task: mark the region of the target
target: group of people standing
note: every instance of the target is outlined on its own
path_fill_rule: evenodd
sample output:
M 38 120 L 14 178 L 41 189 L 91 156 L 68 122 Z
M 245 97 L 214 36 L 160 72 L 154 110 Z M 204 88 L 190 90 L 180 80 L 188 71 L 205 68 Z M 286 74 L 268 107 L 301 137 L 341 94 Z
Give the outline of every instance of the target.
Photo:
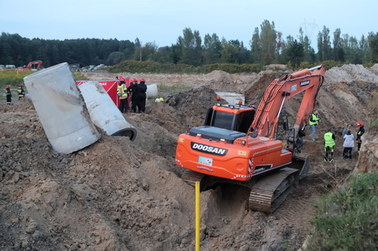
M 356 141 L 351 129 L 352 125 L 347 125 L 343 128 L 342 132 L 343 144 L 343 159 L 352 159 L 352 150 L 355 145 L 355 141 L 357 144 L 357 149 L 359 152 L 362 142 L 361 138 L 365 131 L 364 126 L 362 122 L 358 122 L 354 125 L 358 127 L 358 129 L 356 136 Z M 336 139 L 335 134 L 331 128 L 324 134 L 324 152 L 325 150 L 324 160 L 327 162 L 332 162 L 333 160 L 334 148 L 336 144 L 335 139 Z M 309 125 L 311 126 L 312 132 L 311 136 L 313 141 L 317 140 L 316 134 L 317 126 L 320 120 L 318 116 L 318 112 L 314 111 L 310 116 L 309 121 Z
M 12 94 L 10 89 L 11 87 L 10 85 L 6 85 L 6 92 L 5 90 L 6 100 L 7 104 L 11 104 L 12 102 Z M 19 100 L 25 97 L 25 90 L 23 88 L 23 84 L 19 84 L 18 87 L 17 91 L 18 97 Z
M 140 79 L 138 84 L 138 80 L 134 78 L 129 81 L 129 86 L 126 85 L 126 81 L 124 79 L 120 80 L 119 84 L 117 88 L 117 95 L 120 101 L 119 110 L 123 113 L 127 113 L 131 102 L 131 111 L 135 113 L 138 112 L 138 113 L 145 112 L 146 99 L 146 95 L 147 87 L 143 78 Z

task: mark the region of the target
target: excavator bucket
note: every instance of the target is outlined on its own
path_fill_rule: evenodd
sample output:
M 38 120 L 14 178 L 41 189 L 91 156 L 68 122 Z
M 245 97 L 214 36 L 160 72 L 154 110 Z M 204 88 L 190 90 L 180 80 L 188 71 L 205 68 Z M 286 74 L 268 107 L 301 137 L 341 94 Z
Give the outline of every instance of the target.
M 288 167 L 294 168 L 299 170 L 299 180 L 301 180 L 306 177 L 308 176 L 308 174 L 310 166 L 308 155 L 299 153 L 295 153 L 294 155 L 293 153 L 293 163 Z

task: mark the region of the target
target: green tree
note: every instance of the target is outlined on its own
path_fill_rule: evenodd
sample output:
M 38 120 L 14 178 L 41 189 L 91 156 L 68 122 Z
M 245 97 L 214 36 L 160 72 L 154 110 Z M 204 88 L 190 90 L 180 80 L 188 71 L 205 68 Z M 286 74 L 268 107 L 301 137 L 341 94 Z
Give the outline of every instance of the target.
M 119 42 L 119 46 L 118 51 L 122 52 L 124 55 L 126 60 L 127 59 L 132 59 L 134 58 L 135 44 L 132 42 L 128 40 L 122 40 L 120 41 Z M 96 56 L 98 56 L 97 54 L 96 52 Z M 96 44 L 98 44 L 97 41 Z
M 244 47 L 243 43 L 238 40 L 233 40 L 227 41 L 224 39 L 222 39 L 221 61 L 223 63 L 233 63 L 240 64 L 245 63 L 247 62 L 249 58 L 248 51 Z
M 142 51 L 143 49 L 143 55 L 142 60 L 146 60 L 151 58 L 153 54 L 154 55 L 157 51 L 158 49 L 157 45 L 153 42 L 148 42 L 143 46 Z
M 307 35 L 304 35 L 303 29 L 301 27 L 299 31 L 300 35 L 299 37 L 299 41 L 303 46 L 303 50 L 304 54 L 303 59 L 304 61 L 312 63 L 315 62 L 315 52 L 313 48 L 311 46 L 311 42 Z
M 111 53 L 110 53 L 106 61 L 106 64 L 109 65 L 114 65 L 119 63 L 125 59 L 125 57 L 123 53 L 118 51 L 116 51 Z
M 334 35 L 333 40 L 333 44 L 334 60 L 336 61 L 340 61 L 344 62 L 345 60 L 344 54 L 345 56 L 344 50 L 342 46 L 341 35 L 341 31 L 339 27 L 338 30 L 337 28 L 333 34 Z
M 149 56 L 149 60 L 162 63 L 173 63 L 172 61 L 172 57 L 173 51 L 172 47 L 166 46 L 165 47 L 161 47 L 157 49 L 157 51 Z
M 269 64 L 273 62 L 273 61 L 276 57 L 276 51 L 277 41 L 276 43 L 277 34 L 275 30 L 275 26 L 273 21 L 271 24 L 268 20 L 264 20 L 262 24 L 260 26 L 261 30 L 260 34 L 261 54 L 261 62 L 264 64 Z
M 183 35 L 178 38 L 177 46 L 178 45 L 181 51 L 180 63 L 182 63 L 196 66 L 201 65 L 202 61 L 202 49 L 201 45 L 202 41 L 198 30 L 193 32 L 190 28 L 185 28 L 183 31 Z
M 260 38 L 259 32 L 259 28 L 257 26 L 255 29 L 250 43 L 251 47 L 251 60 L 253 63 L 256 62 L 261 62 L 261 52 L 262 48 Z
M 282 32 L 277 32 L 277 36 L 276 55 L 276 61 L 279 63 L 286 63 L 283 56 L 283 51 L 285 47 L 285 42 L 282 36 L 283 36 Z
M 0 36 L 0 64 L 14 64 L 17 66 L 21 66 L 26 64 L 30 61 L 39 60 L 43 61 L 45 67 L 62 62 L 74 63 L 78 63 L 81 65 L 85 65 L 105 63 L 111 53 L 116 52 L 122 52 L 128 60 L 134 53 L 134 43 L 127 40 L 121 41 L 114 39 L 107 40 L 103 39 L 67 39 L 62 41 L 58 40 L 32 39 L 23 38 L 17 34 L 12 34 L 2 33 Z M 113 56 L 109 58 L 115 58 Z
M 374 34 L 372 31 L 368 36 L 368 42 L 371 49 L 371 55 L 372 53 L 371 59 L 372 57 L 372 62 L 377 63 L 378 63 L 378 32 Z
M 345 53 L 345 60 L 350 63 L 356 64 L 360 64 L 362 63 L 363 53 L 359 46 L 359 43 L 356 37 L 350 36 L 346 34 L 343 36 L 342 42 Z
M 286 46 L 283 53 L 285 56 L 286 60 L 288 63 L 290 65 L 295 68 L 298 68 L 303 59 L 304 55 L 304 51 L 303 44 L 289 37 L 287 40 L 288 40 L 288 44 Z
M 136 38 L 135 41 L 134 58 L 132 59 L 142 61 L 143 55 L 142 43 L 140 42 L 139 38 Z
M 371 51 L 369 45 L 368 38 L 367 40 L 363 34 L 361 37 L 360 43 L 359 41 L 359 46 L 362 51 L 363 57 L 362 61 L 365 62 L 370 62 L 372 61 L 371 56 Z
M 172 53 L 171 54 L 171 59 L 174 64 L 178 64 L 181 60 L 182 55 L 181 51 L 181 47 L 178 43 L 171 46 Z
M 203 63 L 206 64 L 213 64 L 219 62 L 221 56 L 222 44 L 218 36 L 214 33 L 212 35 L 206 34 L 204 38 L 203 55 Z
M 251 58 L 250 52 L 248 50 L 244 45 L 243 42 L 240 42 L 240 45 L 238 51 L 238 63 L 241 64 L 249 63 Z M 239 42 L 238 40 L 235 41 Z
M 326 26 L 323 26 L 323 30 L 322 31 L 318 33 L 318 57 L 320 61 L 331 60 L 332 58 L 332 51 L 330 39 L 329 30 Z

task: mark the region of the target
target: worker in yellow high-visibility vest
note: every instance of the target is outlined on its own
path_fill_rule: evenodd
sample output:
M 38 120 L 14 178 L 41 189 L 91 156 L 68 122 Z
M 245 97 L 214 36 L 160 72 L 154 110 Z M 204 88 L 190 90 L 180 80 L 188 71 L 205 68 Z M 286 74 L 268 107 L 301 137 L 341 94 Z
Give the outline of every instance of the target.
M 311 128 L 312 132 L 311 137 L 312 137 L 312 141 L 314 141 L 317 139 L 316 132 L 318 123 L 319 125 L 319 120 L 320 120 L 318 116 L 318 112 L 316 111 L 315 111 L 310 115 L 309 120 L 309 125 Z
M 325 152 L 324 160 L 328 162 L 332 162 L 333 161 L 333 157 L 335 142 L 335 137 L 334 133 L 330 132 L 332 131 L 330 130 L 324 134 Z
M 128 108 L 127 101 L 128 94 L 126 85 L 124 81 L 120 81 L 120 82 L 117 88 L 117 95 L 119 98 L 120 103 L 119 108 L 119 109 L 122 113 L 126 113 Z

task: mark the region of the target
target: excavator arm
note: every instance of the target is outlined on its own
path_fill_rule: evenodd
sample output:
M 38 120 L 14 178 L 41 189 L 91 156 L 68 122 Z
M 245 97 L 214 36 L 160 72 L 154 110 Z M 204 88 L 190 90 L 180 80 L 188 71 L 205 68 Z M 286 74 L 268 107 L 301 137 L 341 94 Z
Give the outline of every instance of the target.
M 274 136 L 276 131 L 279 118 L 281 112 L 285 101 L 295 96 L 300 93 L 304 92 L 300 107 L 299 108 L 294 126 L 295 132 L 295 137 L 297 137 L 298 132 L 303 126 L 314 107 L 317 94 L 324 80 L 325 68 L 323 64 L 309 69 L 305 69 L 291 74 L 286 74 L 278 79 L 275 79 L 267 88 L 255 114 L 255 118 L 249 131 L 257 133 L 258 136 L 269 137 L 271 140 Z
M 43 62 L 39 60 L 37 61 L 32 61 L 27 64 L 26 68 L 28 68 L 30 70 L 40 70 L 42 66 L 42 64 Z

